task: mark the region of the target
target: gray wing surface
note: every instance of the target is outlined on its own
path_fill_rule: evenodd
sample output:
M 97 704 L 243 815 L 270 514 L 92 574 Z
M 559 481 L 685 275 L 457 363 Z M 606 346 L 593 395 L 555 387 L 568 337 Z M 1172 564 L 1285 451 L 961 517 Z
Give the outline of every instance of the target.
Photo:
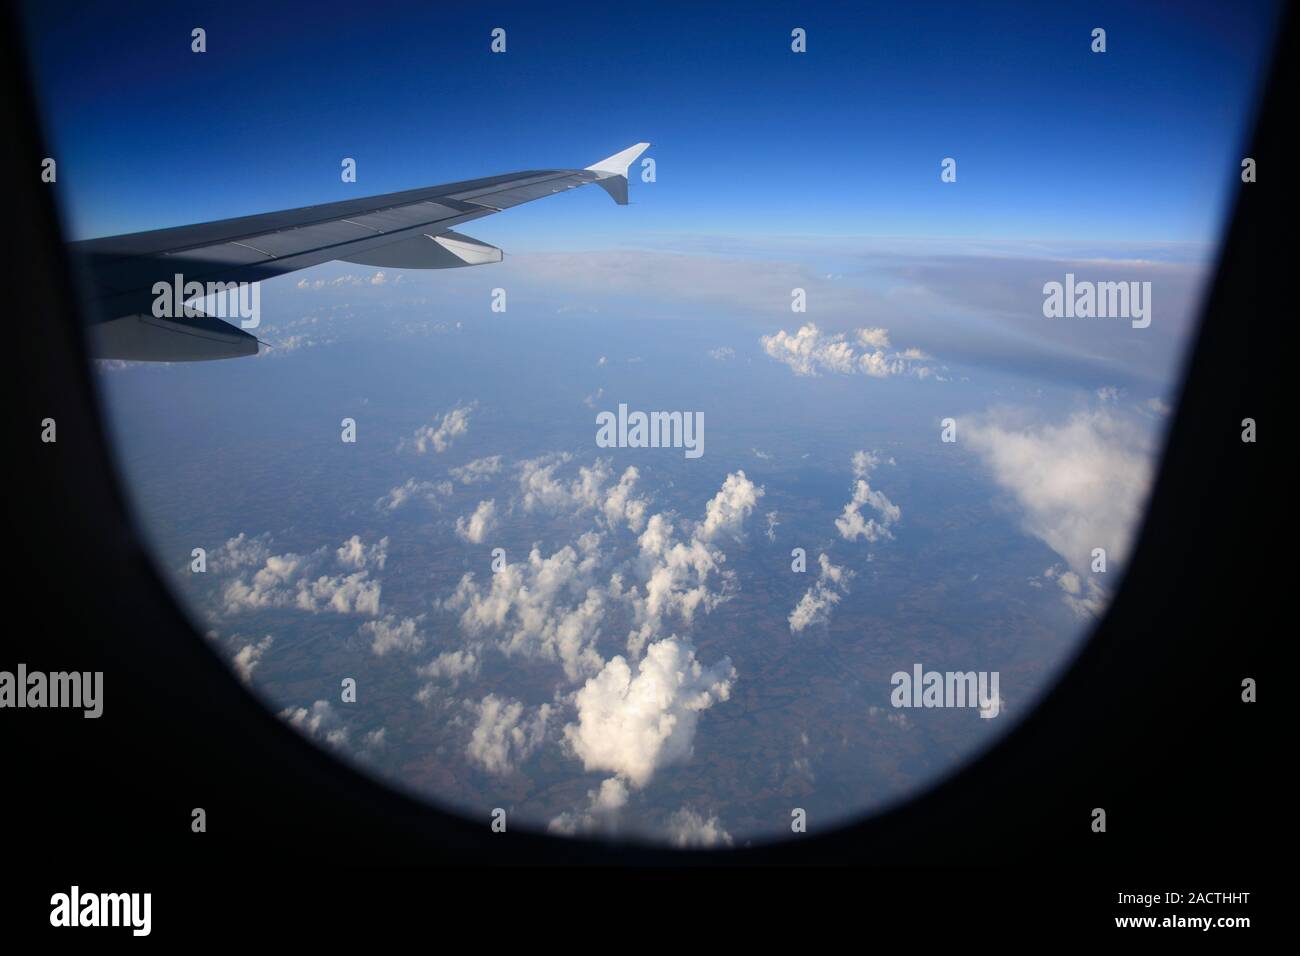
M 595 182 L 620 204 L 627 204 L 627 169 L 650 144 L 640 143 L 584 169 L 528 171 L 251 216 L 70 243 L 69 250 L 86 277 L 93 298 L 91 344 L 94 357 L 150 361 L 191 361 L 252 355 L 258 351 L 258 340 L 243 329 L 185 305 L 179 314 L 159 314 L 160 282 L 170 288 L 197 283 L 207 288 L 257 282 L 333 260 L 387 268 L 426 269 L 464 267 L 501 261 L 501 250 L 455 231 L 455 227 L 521 204 Z

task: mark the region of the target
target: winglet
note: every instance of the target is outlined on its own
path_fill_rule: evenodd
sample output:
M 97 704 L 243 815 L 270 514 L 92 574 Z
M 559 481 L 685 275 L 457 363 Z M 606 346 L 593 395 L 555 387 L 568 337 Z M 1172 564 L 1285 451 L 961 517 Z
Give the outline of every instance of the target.
M 633 162 L 652 144 L 638 143 L 587 167 L 586 170 L 597 173 L 600 177 L 595 181 L 619 204 L 624 205 L 628 204 L 628 170 Z

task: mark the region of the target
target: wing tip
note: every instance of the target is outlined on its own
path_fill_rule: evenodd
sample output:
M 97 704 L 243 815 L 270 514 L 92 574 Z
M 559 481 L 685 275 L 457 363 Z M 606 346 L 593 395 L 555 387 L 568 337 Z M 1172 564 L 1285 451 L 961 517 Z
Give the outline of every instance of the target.
M 649 148 L 652 144 L 648 142 L 642 142 L 633 145 L 593 164 L 584 168 L 589 171 L 606 173 L 626 177 L 628 169 L 645 150 Z

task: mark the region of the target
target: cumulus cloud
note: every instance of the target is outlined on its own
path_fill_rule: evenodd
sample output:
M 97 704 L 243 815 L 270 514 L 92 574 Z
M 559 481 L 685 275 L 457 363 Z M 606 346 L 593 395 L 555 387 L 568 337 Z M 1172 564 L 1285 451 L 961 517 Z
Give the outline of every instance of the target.
M 764 494 L 764 489 L 748 479 L 742 469 L 727 476 L 721 489 L 707 504 L 704 522 L 697 530 L 698 537 L 705 541 L 711 541 L 721 535 L 736 537 L 741 533 L 744 524 Z
M 307 736 L 337 747 L 343 747 L 348 742 L 349 732 L 330 703 L 325 700 L 317 700 L 310 707 L 286 708 L 279 712 L 279 717 Z
M 627 804 L 629 793 L 626 784 L 616 776 L 604 780 L 596 790 L 588 791 L 589 807 L 584 811 L 566 812 L 549 821 L 548 831 L 557 835 L 571 836 L 581 833 L 605 832 L 611 834 L 616 831 L 619 811 Z
M 1108 564 L 1123 564 L 1141 518 L 1153 473 L 1154 451 L 1149 434 L 1109 405 L 1076 411 L 1060 423 L 1033 423 L 1010 411 L 997 411 L 965 423 L 964 440 L 973 448 L 998 485 L 1012 496 L 1021 510 L 1024 529 L 1059 554 L 1071 571 L 1057 579 L 1067 603 L 1080 614 L 1098 613 L 1105 602 L 1105 592 L 1093 578 L 1091 568 L 1093 548 L 1105 548 Z
M 463 576 L 454 594 L 442 602 L 443 609 L 461 611 L 460 627 L 470 635 L 500 634 L 499 649 L 506 653 L 561 661 L 569 679 L 575 680 L 598 669 L 603 663 L 595 648 L 605 605 L 605 592 L 596 584 L 595 573 L 601 561 L 599 534 L 584 534 L 575 546 L 566 546 L 547 558 L 534 546 L 526 561 L 508 564 L 492 575 L 488 587 L 481 586 L 471 572 Z
M 477 409 L 477 402 L 473 402 L 468 405 L 459 405 L 443 415 L 437 425 L 426 425 L 417 429 L 409 439 L 403 439 L 399 444 L 399 450 L 411 446 L 419 455 L 431 450 L 436 453 L 441 453 L 447 450 L 456 438 L 468 433 L 470 416 Z
M 712 544 L 715 538 L 738 535 L 763 492 L 738 471 L 727 478 L 686 541 L 677 536 L 670 515 L 654 514 L 638 538 L 636 555 L 609 573 L 600 533 L 594 530 L 580 536 L 575 543 L 546 556 L 535 546 L 524 561 L 507 564 L 481 584 L 472 572 L 463 576 L 454 593 L 440 603 L 442 609 L 459 612 L 462 631 L 477 639 L 494 635 L 501 652 L 560 661 L 569 680 L 581 680 L 600 670 L 606 662 L 595 648 L 607 609 L 617 604 L 631 613 L 633 626 L 628 638 L 628 652 L 634 659 L 648 641 L 660 636 L 666 619 L 674 615 L 689 626 L 698 609 L 710 610 L 729 596 L 733 575 L 721 569 L 726 557 Z M 568 461 L 565 456 L 554 456 L 525 464 L 521 485 L 534 496 L 533 507 L 577 507 L 580 511 L 592 509 L 609 525 L 624 521 L 641 526 L 644 503 L 632 496 L 638 473 L 629 468 L 616 485 L 605 485 L 610 469 L 601 461 L 567 483 L 554 477 L 552 466 Z
M 640 531 L 649 502 L 635 494 L 635 487 L 639 479 L 639 471 L 634 467 L 627 467 L 614 485 L 608 485 L 612 475 L 611 462 L 599 458 L 591 466 L 580 466 L 576 477 L 567 480 L 556 477 L 556 471 L 573 460 L 569 453 L 552 453 L 538 458 L 522 461 L 519 466 L 520 505 L 527 511 L 541 510 L 578 515 L 587 512 L 597 512 L 611 528 L 625 523 L 633 532 Z
M 879 464 L 879 455 L 860 450 L 853 455 L 852 466 L 855 479 L 852 498 L 844 507 L 841 515 L 834 522 L 841 537 L 851 542 L 861 537 L 870 543 L 893 538 L 890 527 L 901 518 L 901 509 L 883 493 L 872 488 L 869 480 L 872 473 Z M 875 517 L 867 518 L 861 513 L 864 506 L 870 506 L 876 513 Z
M 876 718 L 883 715 L 888 723 L 892 724 L 904 730 L 908 729 L 911 724 L 905 712 L 889 708 L 883 708 L 873 705 L 868 707 L 867 712 L 869 717 Z
M 232 659 L 232 664 L 237 674 L 245 684 L 251 683 L 252 675 L 263 656 L 273 643 L 273 636 L 267 635 L 261 641 L 244 644 L 234 655 Z
M 672 845 L 681 848 L 711 848 L 719 846 L 731 846 L 733 842 L 731 835 L 723 828 L 717 816 L 706 817 L 691 808 L 682 808 L 671 815 L 667 822 L 667 836 Z
M 354 535 L 336 550 L 337 562 L 344 567 L 358 570 L 370 567 L 382 570 L 386 562 L 389 539 L 385 537 L 379 540 L 376 544 L 368 546 L 363 543 L 359 535 Z
M 238 576 L 227 584 L 221 594 L 221 604 L 225 614 L 290 607 L 315 613 L 327 611 L 343 614 L 355 613 L 373 616 L 379 614 L 380 582 L 369 577 L 372 569 L 382 569 L 386 560 L 387 537 L 368 547 L 355 535 L 332 553 L 333 565 L 343 571 L 329 574 L 331 559 L 329 549 L 323 548 L 306 555 L 297 553 L 271 554 L 267 538 L 249 539 L 242 535 L 228 540 L 215 567 L 220 570 L 240 569 Z M 249 576 L 247 569 L 260 563 L 261 567 Z
M 636 555 L 617 563 L 603 549 L 603 533 L 593 529 L 547 557 L 536 545 L 525 560 L 504 565 L 482 583 L 470 572 L 438 607 L 459 613 L 461 630 L 477 643 L 472 651 L 445 653 L 419 671 L 430 680 L 417 695 L 427 702 L 438 692 L 434 681 L 477 671 L 486 637 L 504 654 L 559 661 L 568 680 L 585 682 L 570 698 L 577 719 L 565 726 L 564 739 L 572 752 L 586 767 L 614 773 L 593 797 L 591 807 L 556 818 L 553 828 L 567 833 L 604 824 L 628 788 L 642 787 L 658 767 L 689 757 L 699 712 L 728 697 L 735 673 L 728 659 L 704 668 L 687 638 L 660 633 L 671 617 L 689 626 L 699 608 L 709 610 L 730 596 L 733 575 L 721 569 L 726 557 L 717 544 L 738 537 L 764 492 L 739 471 L 728 476 L 698 522 L 685 522 L 685 533 L 679 533 L 670 514 L 652 514 L 636 540 Z M 634 468 L 616 485 L 608 486 L 609 469 L 601 463 L 571 480 L 559 480 L 550 467 L 568 461 L 561 455 L 525 467 L 523 486 L 535 496 L 534 507 L 567 505 L 597 512 L 597 522 L 625 521 L 636 477 Z M 604 619 L 611 608 L 631 615 L 627 654 L 608 661 L 597 651 Z
M 243 532 L 235 537 L 228 539 L 220 548 L 211 550 L 208 559 L 208 571 L 213 572 L 224 572 L 262 565 L 270 555 L 270 534 L 265 534 L 253 539 Z
M 887 330 L 882 328 L 864 328 L 857 330 L 856 335 L 859 344 L 866 348 L 881 349 L 890 347 L 890 342 Z
M 469 516 L 468 521 L 463 515 L 457 518 L 455 528 L 457 536 L 470 543 L 479 544 L 483 543 L 487 535 L 497 527 L 498 519 L 495 500 L 480 501 L 474 512 Z
M 392 489 L 384 496 L 376 501 L 375 505 L 378 510 L 388 512 L 395 511 L 410 501 L 423 500 L 431 505 L 437 505 L 440 499 L 452 495 L 453 485 L 448 481 L 435 482 L 431 481 L 421 481 L 411 478 L 403 484 Z
M 536 750 L 543 742 L 551 710 L 550 705 L 542 704 L 529 715 L 522 702 L 489 694 L 478 703 L 466 702 L 476 720 L 466 751 L 468 758 L 492 774 L 508 774 Z
M 316 613 L 327 610 L 342 614 L 356 613 L 374 616 L 379 614 L 380 582 L 368 579 L 368 572 L 363 571 L 347 575 L 322 575 L 311 581 L 298 581 L 296 604 L 298 608 Z
M 392 615 L 387 615 L 380 619 L 363 623 L 359 629 L 361 634 L 371 640 L 371 650 L 377 656 L 383 656 L 393 650 L 408 652 L 418 650 L 424 645 L 424 634 L 418 629 L 424 615 L 399 619 Z
M 468 485 L 484 481 L 498 474 L 502 469 L 502 455 L 495 455 L 474 460 L 462 466 L 450 469 L 452 476 L 463 484 Z
M 843 333 L 825 333 L 809 321 L 792 334 L 782 329 L 775 334 L 761 336 L 760 343 L 768 356 L 787 365 L 798 376 L 817 376 L 824 372 L 847 375 L 860 374 L 880 378 L 909 374 L 919 378 L 927 378 L 934 370 L 926 363 L 930 358 L 918 349 L 887 351 L 890 347 L 888 332 L 880 328 L 858 329 L 855 334 L 858 349 Z
M 621 656 L 614 657 L 576 693 L 577 722 L 566 725 L 563 736 L 587 770 L 610 771 L 636 788 L 643 787 L 660 767 L 691 757 L 699 714 L 717 702 L 728 700 L 736 673 L 727 657 L 707 669 L 699 663 L 690 644 L 674 636 L 650 645 L 641 660 L 632 666 Z
M 1079 619 L 1100 617 L 1107 604 L 1107 593 L 1091 575 L 1084 577 L 1059 565 L 1055 565 L 1044 572 L 1044 577 L 1055 582 L 1062 592 L 1062 600 Z
M 854 576 L 854 572 L 832 564 L 824 553 L 818 557 L 820 568 L 818 578 L 802 597 L 789 616 L 788 621 L 791 632 L 798 633 L 813 625 L 828 622 L 831 608 L 839 602 L 848 589 L 848 581 Z
M 416 674 L 427 681 L 416 694 L 416 699 L 427 704 L 437 692 L 437 681 L 448 681 L 452 687 L 457 686 L 461 678 L 475 677 L 479 672 L 481 661 L 480 645 L 474 644 L 468 647 L 440 653 L 428 663 L 417 668 Z
M 665 620 L 674 615 L 689 627 L 699 609 L 709 612 L 730 597 L 734 584 L 734 572 L 723 569 L 725 554 L 716 547 L 715 539 L 739 537 L 746 521 L 765 492 L 739 471 L 728 475 L 718 493 L 706 505 L 704 521 L 695 523 L 687 540 L 678 539 L 671 516 L 660 512 L 651 516 L 638 540 L 639 556 L 632 564 L 641 583 L 623 591 L 621 575 L 610 586 L 634 609 L 635 626 L 628 639 L 628 652 L 635 658 L 648 641 L 660 636 Z

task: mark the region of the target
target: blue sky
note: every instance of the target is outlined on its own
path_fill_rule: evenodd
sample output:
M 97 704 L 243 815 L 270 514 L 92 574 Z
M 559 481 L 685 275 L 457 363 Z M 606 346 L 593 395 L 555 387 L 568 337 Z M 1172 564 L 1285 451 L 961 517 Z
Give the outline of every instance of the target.
M 653 141 L 659 181 L 633 188 L 634 211 L 615 217 L 603 193 L 585 190 L 496 217 L 484 237 L 541 249 L 558 232 L 594 245 L 625 243 L 631 234 L 826 235 L 1213 242 L 1237 167 L 1273 30 L 1274 3 L 941 4 L 745 4 L 743 13 L 673 5 L 586 5 L 569 15 L 539 4 L 367 4 L 345 13 L 289 4 L 141 4 L 129 19 L 111 7 L 28 5 L 28 32 L 67 217 L 77 238 L 253 213 L 528 168 L 583 166 L 642 138 Z M 808 30 L 808 54 L 791 54 L 788 35 L 795 25 Z M 358 159 L 359 182 L 342 184 L 338 164 L 345 155 Z M 489 53 L 489 32 L 497 25 L 508 30 L 508 53 Z M 1108 53 L 1091 54 L 1089 35 L 1095 25 L 1108 29 Z M 207 29 L 209 53 L 189 52 L 192 27 Z M 939 162 L 957 158 L 958 183 L 939 183 Z

